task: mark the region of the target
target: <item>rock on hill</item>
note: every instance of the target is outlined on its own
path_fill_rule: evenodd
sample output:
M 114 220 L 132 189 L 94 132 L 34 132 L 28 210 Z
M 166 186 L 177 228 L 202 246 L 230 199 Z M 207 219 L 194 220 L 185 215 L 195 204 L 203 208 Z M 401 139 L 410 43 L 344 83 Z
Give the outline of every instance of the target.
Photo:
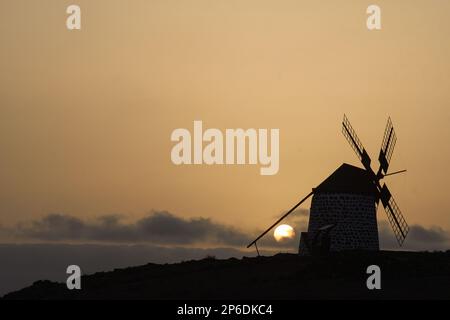
M 151 264 L 82 276 L 82 290 L 68 290 L 65 284 L 47 281 L 38 281 L 29 287 L 5 295 L 2 299 L 334 299 L 450 299 L 450 251 L 429 253 L 425 252 L 405 252 L 383 251 L 371 253 L 354 251 L 339 253 L 321 257 L 302 257 L 292 254 L 280 254 L 270 257 L 217 260 L 213 258 L 163 265 Z M 369 276 L 366 272 L 367 267 L 374 264 L 381 268 L 381 290 L 367 290 L 366 281 Z

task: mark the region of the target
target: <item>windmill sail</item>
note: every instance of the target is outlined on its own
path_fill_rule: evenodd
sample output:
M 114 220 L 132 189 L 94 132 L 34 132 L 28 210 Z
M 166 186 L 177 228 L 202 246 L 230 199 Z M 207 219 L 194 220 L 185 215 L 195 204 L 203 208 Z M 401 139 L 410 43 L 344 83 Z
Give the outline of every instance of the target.
M 402 245 L 409 230 L 409 228 L 399 208 L 386 185 L 381 186 L 379 180 L 385 176 L 386 176 L 389 165 L 397 139 L 390 116 L 388 119 L 384 134 L 379 157 L 380 167 L 377 174 L 374 173 L 370 166 L 371 161 L 361 142 L 357 136 L 355 131 L 352 127 L 347 117 L 344 115 L 342 132 L 364 166 L 366 170 L 370 173 L 373 178 L 373 182 L 378 190 L 376 201 L 381 200 L 387 214 L 389 222 L 393 230 L 400 247 Z M 393 173 L 405 172 L 403 171 L 404 170 Z M 384 175 L 380 173 L 384 172 Z
M 390 117 L 389 116 L 387 123 L 383 138 L 383 139 L 379 156 L 380 166 L 380 173 L 382 169 L 385 174 L 386 174 L 388 170 L 389 165 L 397 139 Z
M 343 134 L 349 143 L 352 148 L 353 149 L 364 166 L 367 171 L 372 171 L 370 166 L 371 160 L 368 154 L 364 148 L 355 131 L 351 125 L 347 117 L 344 114 L 343 125 L 342 130 Z
M 401 247 L 409 231 L 409 227 L 406 221 L 401 212 L 399 207 L 395 201 L 386 185 L 384 184 L 381 191 L 381 200 L 384 207 L 390 224 L 393 230 L 397 240 Z

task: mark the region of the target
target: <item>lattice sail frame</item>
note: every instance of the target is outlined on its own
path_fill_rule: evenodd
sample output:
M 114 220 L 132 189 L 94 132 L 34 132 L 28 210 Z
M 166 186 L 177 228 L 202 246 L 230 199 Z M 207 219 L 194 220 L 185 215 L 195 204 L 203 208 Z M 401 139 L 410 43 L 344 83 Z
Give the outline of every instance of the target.
M 384 133 L 381 147 L 379 156 L 380 166 L 380 170 L 383 170 L 386 175 L 390 163 L 393 153 L 393 152 L 397 139 L 392 123 L 390 116 L 387 122 L 386 128 Z
M 389 201 L 387 206 L 384 207 L 390 224 L 393 230 L 397 240 L 400 246 L 402 246 L 407 235 L 409 231 L 409 227 L 393 197 L 391 197 Z
M 347 140 L 368 172 L 375 178 L 374 182 L 379 192 L 378 196 L 382 203 L 387 215 L 390 224 L 393 230 L 398 243 L 401 247 L 409 231 L 409 227 L 398 206 L 387 187 L 384 183 L 382 188 L 379 182 L 379 174 L 375 175 L 370 166 L 370 159 L 355 131 L 351 125 L 346 115 L 344 115 L 342 131 L 344 136 Z M 389 116 L 383 138 L 382 144 L 379 157 L 380 164 L 379 173 L 383 170 L 386 174 L 393 152 L 397 138 L 390 118 Z
M 342 132 L 344 136 L 347 140 L 352 148 L 355 152 L 361 161 L 364 148 L 355 131 L 351 125 L 345 114 L 344 116 L 343 123 Z

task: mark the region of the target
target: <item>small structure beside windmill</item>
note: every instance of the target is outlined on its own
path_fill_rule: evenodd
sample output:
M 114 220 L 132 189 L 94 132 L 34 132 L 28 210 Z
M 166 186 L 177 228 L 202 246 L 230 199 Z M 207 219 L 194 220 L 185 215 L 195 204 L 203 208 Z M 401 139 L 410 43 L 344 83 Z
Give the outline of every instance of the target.
M 342 132 L 362 163 L 364 168 L 360 168 L 344 163 L 333 173 L 291 209 L 251 243 L 247 247 L 254 245 L 257 249 L 257 241 L 291 213 L 312 195 L 308 231 L 300 233 L 299 254 L 305 255 L 314 254 L 323 254 L 331 251 L 354 250 L 379 250 L 378 232 L 376 215 L 378 204 L 380 200 L 387 214 L 388 219 L 400 246 L 402 245 L 409 230 L 408 226 L 386 184 L 381 185 L 380 180 L 387 176 L 406 171 L 404 170 L 388 174 L 388 168 L 396 141 L 396 135 L 390 117 L 387 123 L 379 156 L 380 166 L 376 174 L 370 167 L 371 159 L 361 143 L 346 116 L 344 115 Z

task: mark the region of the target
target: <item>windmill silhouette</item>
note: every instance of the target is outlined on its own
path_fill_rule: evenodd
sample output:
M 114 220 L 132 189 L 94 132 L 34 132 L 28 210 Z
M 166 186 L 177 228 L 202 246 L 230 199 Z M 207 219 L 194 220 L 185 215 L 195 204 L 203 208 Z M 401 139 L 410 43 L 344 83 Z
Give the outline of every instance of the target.
M 355 132 L 345 114 L 342 124 L 342 132 L 361 162 L 364 168 L 360 168 L 344 163 L 326 179 L 253 241 L 247 247 L 254 245 L 259 255 L 257 241 L 260 239 L 310 197 L 312 196 L 308 231 L 300 234 L 299 254 L 311 254 L 354 249 L 373 250 L 379 250 L 378 232 L 376 214 L 378 205 L 381 201 L 393 231 L 400 247 L 403 243 L 409 231 L 406 221 L 386 184 L 380 182 L 384 177 L 404 172 L 405 170 L 388 173 L 388 169 L 396 142 L 396 136 L 390 117 L 387 122 L 378 159 L 380 164 L 376 174 L 371 167 L 371 159 Z

